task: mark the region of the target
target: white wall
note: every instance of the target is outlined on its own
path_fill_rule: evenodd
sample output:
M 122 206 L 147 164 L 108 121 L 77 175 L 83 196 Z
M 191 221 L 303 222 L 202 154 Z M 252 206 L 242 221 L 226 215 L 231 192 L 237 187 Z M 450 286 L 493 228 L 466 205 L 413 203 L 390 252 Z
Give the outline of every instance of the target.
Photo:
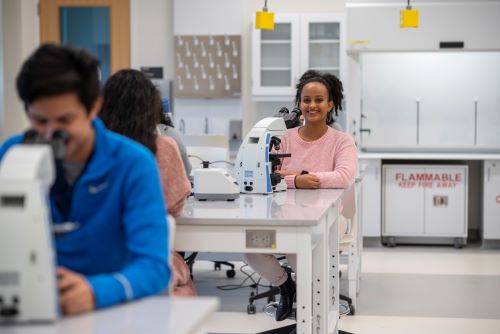
M 173 46 L 173 0 L 130 0 L 130 11 L 131 59 L 131 68 L 138 69 L 143 66 L 163 67 L 164 80 L 157 83 L 163 95 L 168 95 L 168 82 L 173 79 L 175 71 L 174 69 Z
M 39 44 L 39 21 L 37 13 L 37 0 L 3 0 L 2 17 L 3 42 L 2 47 L 3 51 L 4 73 L 4 116 L 3 129 L 1 133 L 2 139 L 26 129 L 28 123 L 25 115 L 24 108 L 19 99 L 17 93 L 15 86 L 15 80 L 22 63 Z
M 401 2 L 390 4 L 366 4 L 348 3 L 347 7 L 348 21 L 348 35 L 351 40 L 367 40 L 366 49 L 385 50 L 438 50 L 440 41 L 463 41 L 467 50 L 473 50 L 500 49 L 500 41 L 498 34 L 500 27 L 500 1 L 494 1 L 458 1 L 451 2 L 447 1 L 433 2 L 425 1 L 413 2 L 414 9 L 418 9 L 419 17 L 419 27 L 415 29 L 411 28 L 403 29 L 399 28 L 400 18 L 400 10 L 405 8 Z
M 242 31 L 241 17 L 243 13 L 242 9 L 244 0 L 174 0 L 174 34 L 177 35 L 240 35 Z

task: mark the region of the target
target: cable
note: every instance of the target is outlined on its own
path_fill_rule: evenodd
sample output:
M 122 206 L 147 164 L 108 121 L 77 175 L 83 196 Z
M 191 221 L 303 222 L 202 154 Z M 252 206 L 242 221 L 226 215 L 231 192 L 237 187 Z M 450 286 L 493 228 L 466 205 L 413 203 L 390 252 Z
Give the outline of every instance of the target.
M 211 161 L 213 162 L 208 161 L 208 164 L 223 163 L 225 163 L 231 166 L 234 166 L 235 164 L 229 161 L 223 160 L 219 160 L 215 161 Z M 206 161 L 207 160 L 205 160 L 199 156 L 195 155 L 188 155 L 188 159 L 189 157 L 193 157 L 199 159 L 202 163 Z
M 218 161 L 214 161 L 210 162 L 210 164 L 221 163 L 225 163 L 231 166 L 234 166 L 235 164 L 229 161 L 223 160 L 216 160 Z
M 188 159 L 190 157 L 192 157 L 196 158 L 203 162 L 204 160 L 200 157 L 196 155 L 188 155 Z
M 233 284 L 221 285 L 216 287 L 217 289 L 226 291 L 233 290 L 250 287 L 251 288 L 256 288 L 258 293 L 258 287 L 269 287 L 266 285 L 260 284 L 262 277 L 260 277 L 257 281 L 252 277 L 257 273 L 255 272 L 249 273 L 244 271 L 243 268 L 248 267 L 248 263 L 247 265 L 246 263 L 240 267 L 239 270 L 248 277 L 244 278 L 242 282 L 238 284 Z M 252 284 L 246 285 L 244 285 L 247 280 L 248 282 L 249 278 L 252 282 Z

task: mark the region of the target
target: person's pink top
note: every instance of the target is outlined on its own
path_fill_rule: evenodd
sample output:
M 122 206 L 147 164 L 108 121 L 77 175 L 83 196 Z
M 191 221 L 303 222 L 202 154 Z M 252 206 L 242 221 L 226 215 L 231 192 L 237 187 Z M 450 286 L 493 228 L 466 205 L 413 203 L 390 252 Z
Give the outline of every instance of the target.
M 191 185 L 185 171 L 176 142 L 168 136 L 161 135 L 156 138 L 157 151 L 156 154 L 156 159 L 158 167 L 163 191 L 164 198 L 166 202 L 168 213 L 175 217 L 179 215 L 183 208 L 185 202 L 191 192 Z
M 329 127 L 326 133 L 319 139 L 312 141 L 305 141 L 299 136 L 298 127 L 287 130 L 286 134 L 281 139 L 280 153 L 290 153 L 291 157 L 282 159 L 282 164 L 280 169 L 294 172 L 298 174 L 304 171 L 314 174 L 320 178 L 320 188 L 348 188 L 354 181 L 357 170 L 357 150 L 354 141 L 350 135 L 339 131 Z M 284 177 L 288 188 L 295 188 L 295 175 L 289 175 Z

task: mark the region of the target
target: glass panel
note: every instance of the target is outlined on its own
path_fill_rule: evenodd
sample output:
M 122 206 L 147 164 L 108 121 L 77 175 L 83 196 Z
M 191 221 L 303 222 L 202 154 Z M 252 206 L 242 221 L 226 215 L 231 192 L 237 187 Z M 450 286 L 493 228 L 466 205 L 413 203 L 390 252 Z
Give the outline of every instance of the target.
M 291 24 L 289 23 L 277 23 L 276 22 L 274 31 L 266 30 L 262 30 L 261 33 L 261 39 L 264 40 L 291 40 Z
M 269 71 L 263 70 L 261 73 L 261 86 L 266 87 L 272 87 L 291 86 L 291 71 L 288 70 L 284 71 L 278 71 L 273 70 Z
M 102 79 L 104 83 L 110 75 L 111 70 L 110 61 L 110 12 L 109 7 L 60 7 L 60 39 L 61 43 L 68 44 L 75 47 L 85 48 L 95 55 L 100 61 Z
M 263 44 L 261 50 L 262 67 L 291 67 L 291 44 Z
M 333 39 L 338 40 L 340 33 L 340 27 L 339 23 L 333 23 L 310 23 L 309 30 L 309 40 Z
M 310 55 L 309 56 L 309 67 L 339 67 L 339 58 L 340 54 L 339 49 L 339 43 L 310 43 L 309 48 Z

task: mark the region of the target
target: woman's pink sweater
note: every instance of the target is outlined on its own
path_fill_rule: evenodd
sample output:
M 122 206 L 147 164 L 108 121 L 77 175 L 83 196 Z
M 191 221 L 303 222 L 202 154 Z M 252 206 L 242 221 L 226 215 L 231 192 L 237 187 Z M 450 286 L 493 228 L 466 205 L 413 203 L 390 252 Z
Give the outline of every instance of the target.
M 156 159 L 159 171 L 164 197 L 168 211 L 168 213 L 175 217 L 181 213 L 185 202 L 191 192 L 191 185 L 185 171 L 183 163 L 176 142 L 171 138 L 162 134 L 156 138 L 157 151 L 156 154 Z
M 291 157 L 282 159 L 281 170 L 291 171 L 300 174 L 303 170 L 320 177 L 320 188 L 348 188 L 354 181 L 357 170 L 357 150 L 354 141 L 351 136 L 345 133 L 341 132 L 329 127 L 326 133 L 319 139 L 312 141 L 305 141 L 299 136 L 298 127 L 288 130 L 282 138 L 280 153 L 290 153 Z M 288 188 L 295 188 L 295 175 L 289 175 L 284 177 Z

